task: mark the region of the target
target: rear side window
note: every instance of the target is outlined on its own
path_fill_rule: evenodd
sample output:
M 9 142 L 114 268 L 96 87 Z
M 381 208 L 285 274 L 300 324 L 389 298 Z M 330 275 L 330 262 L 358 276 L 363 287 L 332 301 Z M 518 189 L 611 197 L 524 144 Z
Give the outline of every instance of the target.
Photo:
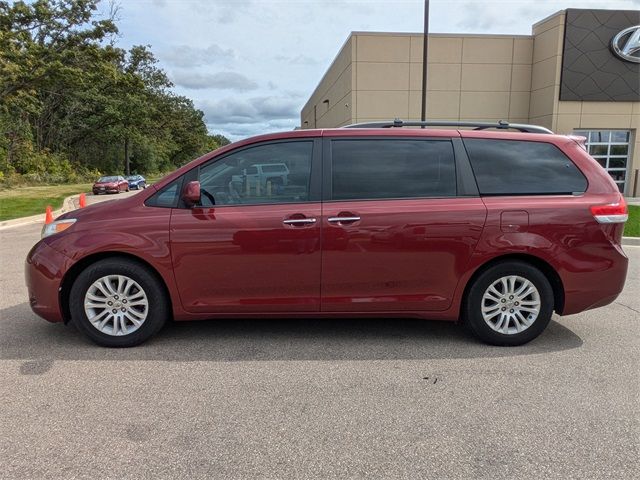
M 452 143 L 448 140 L 365 139 L 367 140 L 333 140 L 332 145 L 332 200 L 339 200 L 428 197 L 447 197 L 456 195 L 456 186 L 455 163 Z
M 463 139 L 465 144 L 481 195 L 526 195 L 583 193 L 587 187 L 586 178 L 569 158 L 553 144 L 538 142 L 483 139 Z

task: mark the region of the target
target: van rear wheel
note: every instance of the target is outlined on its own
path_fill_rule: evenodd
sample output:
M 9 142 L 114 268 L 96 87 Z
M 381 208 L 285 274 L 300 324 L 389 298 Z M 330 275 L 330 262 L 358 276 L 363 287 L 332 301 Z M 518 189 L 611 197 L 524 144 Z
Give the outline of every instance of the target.
M 552 288 L 546 276 L 539 270 L 528 263 L 517 261 L 500 262 L 489 268 L 478 276 L 469 290 L 463 313 L 466 325 L 475 335 L 486 343 L 502 346 L 513 346 L 525 344 L 540 335 L 550 321 L 554 307 L 554 297 Z
M 100 345 L 108 347 L 130 347 L 142 343 L 159 331 L 167 320 L 169 315 L 169 306 L 161 284 L 147 267 L 137 262 L 124 258 L 111 258 L 99 261 L 89 266 L 77 277 L 70 291 L 69 302 L 72 320 L 81 332 Z

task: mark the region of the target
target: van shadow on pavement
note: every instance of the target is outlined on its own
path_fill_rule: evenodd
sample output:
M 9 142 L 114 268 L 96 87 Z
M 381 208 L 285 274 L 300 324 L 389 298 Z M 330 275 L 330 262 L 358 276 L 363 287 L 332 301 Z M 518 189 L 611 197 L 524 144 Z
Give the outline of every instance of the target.
M 529 344 L 519 347 L 493 347 L 477 342 L 459 325 L 453 323 L 414 319 L 237 319 L 170 323 L 155 337 L 141 346 L 127 349 L 106 349 L 93 344 L 71 325 L 51 324 L 35 316 L 26 303 L 0 310 L 0 359 L 17 360 L 29 360 L 22 367 L 24 374 L 38 374 L 47 371 L 54 360 L 153 360 L 177 362 L 204 361 L 230 362 L 239 361 L 358 360 L 415 360 L 455 358 L 486 358 L 538 354 L 578 348 L 583 344 L 582 339 L 566 327 L 553 320 L 543 334 Z

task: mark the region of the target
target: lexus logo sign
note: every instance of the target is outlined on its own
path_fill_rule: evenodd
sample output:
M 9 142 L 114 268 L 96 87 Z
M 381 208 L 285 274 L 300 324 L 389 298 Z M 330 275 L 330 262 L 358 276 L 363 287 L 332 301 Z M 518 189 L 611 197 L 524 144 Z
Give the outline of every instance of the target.
M 640 25 L 636 25 L 623 30 L 613 37 L 611 44 L 611 48 L 614 54 L 620 58 L 629 62 L 640 63 Z

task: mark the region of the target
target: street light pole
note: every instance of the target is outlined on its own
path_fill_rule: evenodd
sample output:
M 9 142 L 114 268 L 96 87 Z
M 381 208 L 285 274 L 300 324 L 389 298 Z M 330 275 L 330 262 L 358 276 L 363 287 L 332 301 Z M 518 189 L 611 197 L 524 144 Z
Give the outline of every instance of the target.
M 429 21 L 429 0 L 425 0 L 424 13 L 424 24 L 423 47 L 423 67 L 422 90 L 422 97 L 421 120 L 426 122 L 426 108 L 427 86 L 427 59 L 428 43 Z

